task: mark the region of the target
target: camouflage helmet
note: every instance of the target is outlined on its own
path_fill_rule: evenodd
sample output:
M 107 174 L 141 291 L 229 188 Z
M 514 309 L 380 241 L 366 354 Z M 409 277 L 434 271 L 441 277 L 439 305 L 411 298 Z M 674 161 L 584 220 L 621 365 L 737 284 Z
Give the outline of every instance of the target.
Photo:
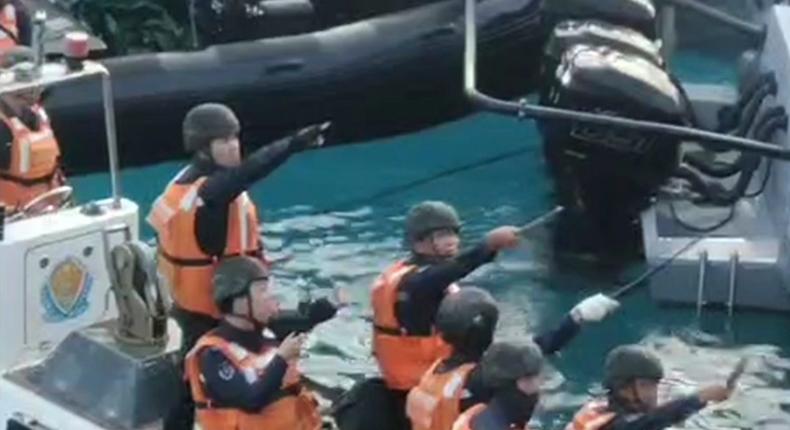
M 519 343 L 507 342 L 499 342 L 494 344 L 487 350 L 482 359 L 480 365 L 482 380 L 486 387 L 493 389 L 503 388 L 515 383 L 519 378 L 533 376 L 539 374 L 543 366 L 543 354 L 540 348 L 532 341 L 524 341 Z
M 471 341 L 470 337 L 478 337 L 485 338 L 487 345 L 481 345 L 480 353 L 487 348 L 493 338 L 493 334 L 499 317 L 499 311 L 496 302 L 489 292 L 475 287 L 466 287 L 455 293 L 446 295 L 439 307 L 436 318 L 436 330 L 446 342 L 454 347 L 459 348 Z
M 461 225 L 460 220 L 456 211 L 453 207 L 446 203 L 438 201 L 425 201 L 411 208 L 406 221 L 406 238 L 408 243 L 413 243 L 423 239 L 432 232 L 439 229 L 445 229 L 460 230 Z
M 267 278 L 269 275 L 269 270 L 262 262 L 254 258 L 245 256 L 239 256 L 222 260 L 215 271 L 213 278 L 213 290 L 214 302 L 219 306 L 229 300 L 248 293 L 251 283 L 256 280 Z
M 636 345 L 624 345 L 614 349 L 608 354 L 605 365 L 604 378 L 603 385 L 609 389 L 616 389 L 637 379 L 659 380 L 663 378 L 664 372 L 662 364 L 657 355 L 642 346 Z
M 209 146 L 212 140 L 234 136 L 240 132 L 240 123 L 234 112 L 227 105 L 216 103 L 205 103 L 194 107 L 187 113 L 183 122 L 183 134 L 184 144 L 186 151 L 191 153 L 199 151 Z

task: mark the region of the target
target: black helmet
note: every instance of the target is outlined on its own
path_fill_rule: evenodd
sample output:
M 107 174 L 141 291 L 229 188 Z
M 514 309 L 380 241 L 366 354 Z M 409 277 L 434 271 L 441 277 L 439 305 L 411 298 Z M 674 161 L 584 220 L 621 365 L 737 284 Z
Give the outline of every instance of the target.
M 239 256 L 222 260 L 215 271 L 213 278 L 213 295 L 215 304 L 220 308 L 231 299 L 235 298 L 248 293 L 250 285 L 255 280 L 267 278 L 269 275 L 269 269 L 259 260 L 251 257 L 243 256 Z
M 519 378 L 537 375 L 541 371 L 543 364 L 543 355 L 541 350 L 533 341 L 525 341 L 517 343 L 507 343 L 499 342 L 492 345 L 483 356 L 480 366 L 483 383 L 488 388 L 495 389 L 507 387 L 515 383 Z
M 611 389 L 616 389 L 631 382 L 636 379 L 661 380 L 664 375 L 663 367 L 659 358 L 653 353 L 647 349 L 638 345 L 624 345 L 614 349 L 608 354 L 605 365 L 604 379 L 603 383 L 606 388 Z
M 424 238 L 433 231 L 446 228 L 456 230 L 460 230 L 460 221 L 456 211 L 453 207 L 443 202 L 437 201 L 425 201 L 413 207 L 409 212 L 406 223 L 406 231 L 407 241 L 411 243 L 418 241 Z
M 225 105 L 216 103 L 205 103 L 194 107 L 187 113 L 183 122 L 183 130 L 184 144 L 186 151 L 192 153 L 207 147 L 213 139 L 224 138 L 234 136 L 240 132 L 240 123 L 233 111 Z
M 446 342 L 456 348 L 463 348 L 467 346 L 478 346 L 481 354 L 490 344 L 498 319 L 499 313 L 496 301 L 487 291 L 474 287 L 466 287 L 456 293 L 448 294 L 442 301 L 437 312 L 435 325 L 437 330 Z M 477 345 L 470 345 L 470 343 L 477 343 Z

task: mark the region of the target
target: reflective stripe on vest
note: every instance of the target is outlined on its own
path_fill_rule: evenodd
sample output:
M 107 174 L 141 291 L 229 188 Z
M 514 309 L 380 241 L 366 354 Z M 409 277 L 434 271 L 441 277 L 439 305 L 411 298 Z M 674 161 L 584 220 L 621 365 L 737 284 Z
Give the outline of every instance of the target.
M 409 390 L 418 384 L 421 377 L 436 360 L 449 356 L 450 348 L 437 335 L 425 336 L 410 336 L 399 323 L 395 311 L 398 300 L 398 287 L 405 275 L 417 269 L 418 267 L 401 260 L 378 277 L 373 286 L 371 298 L 374 315 L 373 352 L 377 360 L 381 374 L 389 388 L 399 390 Z M 456 291 L 458 287 L 451 284 L 447 292 Z
M 565 430 L 598 430 L 609 424 L 616 416 L 616 414 L 608 411 L 608 403 L 605 401 L 593 401 L 588 403 L 580 410 L 576 413 L 571 423 L 566 426 Z
M 60 154 L 59 146 L 53 132 L 47 115 L 43 108 L 35 104 L 30 110 L 37 118 L 39 125 L 38 130 L 34 130 L 25 125 L 18 117 L 7 117 L 0 112 L 0 118 L 12 134 L 11 151 L 11 162 L 7 169 L 0 172 L 0 200 L 7 205 L 13 207 L 20 207 L 41 194 L 64 184 L 64 179 L 61 173 L 59 164 Z
M 321 422 L 315 398 L 299 384 L 300 375 L 295 362 L 290 363 L 283 381 L 281 392 L 276 395 L 275 400 L 256 413 L 251 413 L 226 405 L 218 405 L 209 398 L 205 389 L 205 379 L 200 371 L 199 358 L 201 351 L 207 348 L 213 348 L 221 351 L 237 370 L 251 383 L 260 378 L 276 354 L 276 348 L 272 346 L 256 353 L 247 350 L 236 344 L 209 333 L 203 336 L 187 355 L 185 362 L 185 371 L 193 398 L 198 407 L 196 411 L 197 420 L 203 430 L 258 430 L 262 429 L 273 430 L 320 430 Z
M 446 430 L 450 428 L 461 413 L 460 408 L 461 399 L 469 373 L 477 366 L 473 363 L 467 363 L 447 372 L 441 373 L 436 373 L 436 369 L 440 366 L 443 360 L 437 360 L 422 377 L 419 384 L 409 392 L 406 404 L 406 412 L 412 424 L 412 430 Z
M 167 186 L 163 194 L 156 199 L 147 217 L 147 221 L 156 231 L 159 247 L 159 270 L 168 283 L 174 300 L 178 306 L 186 310 L 219 318 L 219 312 L 214 303 L 212 279 L 214 270 L 220 259 L 233 256 L 245 255 L 263 258 L 257 209 L 244 191 L 229 205 L 227 220 L 225 246 L 222 256 L 218 257 L 205 254 L 200 248 L 196 235 L 196 211 L 203 203 L 199 195 L 199 189 L 207 178 L 203 176 L 190 184 L 179 184 L 175 181 L 186 171 L 182 170 Z

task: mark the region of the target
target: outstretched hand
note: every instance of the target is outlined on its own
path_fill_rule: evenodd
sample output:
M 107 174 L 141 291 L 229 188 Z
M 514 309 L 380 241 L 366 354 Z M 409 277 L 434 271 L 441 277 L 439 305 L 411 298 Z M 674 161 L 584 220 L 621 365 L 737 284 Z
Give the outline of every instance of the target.
M 706 403 L 709 402 L 722 402 L 728 399 L 731 395 L 733 390 L 725 385 L 712 385 L 703 388 L 698 392 L 698 396 L 701 401 Z
M 311 149 L 321 147 L 324 143 L 325 140 L 323 134 L 328 130 L 331 125 L 331 122 L 325 122 L 320 124 L 315 124 L 301 129 L 294 135 L 293 140 L 296 142 L 300 149 Z
M 496 252 L 506 249 L 513 248 L 519 245 L 521 239 L 519 233 L 519 228 L 512 226 L 501 226 L 490 231 L 486 237 L 486 243 L 489 249 Z

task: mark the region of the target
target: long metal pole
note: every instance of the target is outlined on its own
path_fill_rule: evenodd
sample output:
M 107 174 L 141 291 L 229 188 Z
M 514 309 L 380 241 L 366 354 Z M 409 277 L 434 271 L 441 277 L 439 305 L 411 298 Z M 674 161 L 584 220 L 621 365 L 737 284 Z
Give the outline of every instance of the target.
M 117 145 L 114 106 L 112 88 L 109 71 L 104 66 L 97 63 L 101 70 L 102 82 L 103 103 L 106 134 L 107 138 L 108 155 L 110 168 L 111 191 L 113 201 L 111 206 L 115 209 L 121 209 L 121 194 L 119 172 L 118 152 Z
M 476 92 L 476 47 L 477 43 L 476 32 L 476 9 L 475 0 L 465 0 L 465 25 L 464 66 L 464 75 L 465 89 L 468 95 L 470 91 Z

